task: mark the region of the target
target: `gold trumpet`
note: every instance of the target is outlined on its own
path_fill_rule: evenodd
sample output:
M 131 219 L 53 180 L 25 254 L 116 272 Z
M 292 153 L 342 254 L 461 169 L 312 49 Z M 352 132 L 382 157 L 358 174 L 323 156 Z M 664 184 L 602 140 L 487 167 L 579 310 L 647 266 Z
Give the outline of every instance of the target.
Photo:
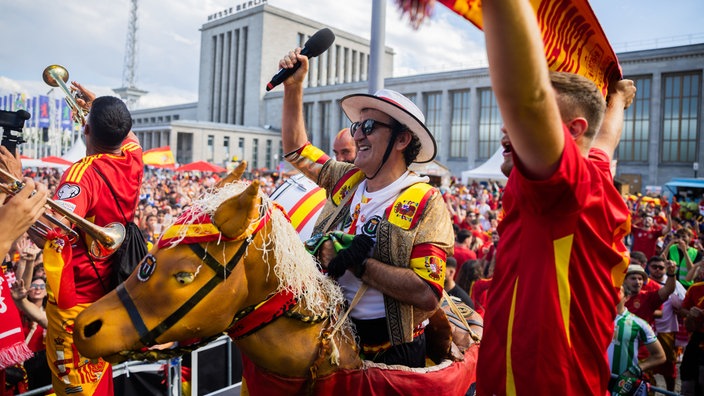
M 67 69 L 60 65 L 50 65 L 43 70 L 42 77 L 44 82 L 51 86 L 60 88 L 66 96 L 65 100 L 73 112 L 74 121 L 81 123 L 81 125 L 85 125 L 88 112 L 77 104 L 75 96 L 71 92 L 65 83 L 68 82 L 69 76 Z
M 112 254 L 120 247 L 124 240 L 125 236 L 125 226 L 118 222 L 111 223 L 104 227 L 99 226 L 86 220 L 66 209 L 54 200 L 47 199 L 47 206 L 63 216 L 70 222 L 94 239 L 89 249 L 89 253 L 93 258 L 100 259 L 108 257 Z M 15 195 L 25 184 L 0 167 L 0 176 L 8 181 L 11 185 L 0 184 L 0 190 L 8 194 Z M 45 214 L 44 216 L 73 237 L 77 237 L 78 234 L 60 220 L 52 216 Z M 46 238 L 47 232 L 51 229 L 48 225 L 38 222 L 32 228 L 40 235 Z

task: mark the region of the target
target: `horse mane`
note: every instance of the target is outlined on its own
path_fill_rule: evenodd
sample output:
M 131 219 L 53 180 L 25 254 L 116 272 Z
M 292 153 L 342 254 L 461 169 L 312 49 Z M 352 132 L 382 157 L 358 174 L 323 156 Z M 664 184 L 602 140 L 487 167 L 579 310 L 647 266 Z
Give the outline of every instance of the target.
M 274 274 L 279 281 L 276 292 L 289 291 L 299 299 L 312 314 L 337 316 L 338 308 L 344 304 L 344 297 L 338 284 L 320 272 L 317 259 L 306 251 L 298 235 L 281 209 L 277 208 L 273 201 L 259 190 L 261 201 L 259 213 L 263 213 L 263 209 L 271 211 L 271 234 L 265 235 L 263 245 L 254 247 L 262 252 L 263 261 L 269 266 L 268 274 L 271 274 L 271 259 L 275 259 Z M 207 191 L 194 201 L 190 209 L 183 214 L 176 222 L 186 225 L 194 224 L 204 214 L 211 216 L 224 201 L 243 191 L 250 183 L 241 181 L 227 184 L 219 189 Z M 184 226 L 179 237 L 169 242 L 168 249 L 177 245 L 186 237 Z M 220 233 L 214 240 L 216 246 L 222 244 L 223 248 L 222 252 L 224 256 L 224 236 Z M 208 243 L 206 250 L 211 247 L 212 243 Z M 252 226 L 260 220 L 254 219 Z

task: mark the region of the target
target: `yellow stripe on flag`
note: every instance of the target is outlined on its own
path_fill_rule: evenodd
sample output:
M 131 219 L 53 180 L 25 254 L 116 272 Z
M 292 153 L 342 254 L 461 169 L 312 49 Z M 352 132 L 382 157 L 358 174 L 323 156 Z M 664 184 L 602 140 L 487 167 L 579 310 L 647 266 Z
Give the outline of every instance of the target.
M 324 202 L 326 198 L 326 191 L 323 189 L 318 189 L 317 191 L 296 208 L 290 212 L 288 214 L 291 223 L 298 231 L 298 227 L 305 219 L 310 217 L 311 213 L 314 212 L 315 208 L 319 206 L 321 202 Z
M 175 165 L 175 160 L 172 152 L 169 146 L 164 146 L 143 152 L 143 161 L 144 165 L 160 166 L 164 166 Z

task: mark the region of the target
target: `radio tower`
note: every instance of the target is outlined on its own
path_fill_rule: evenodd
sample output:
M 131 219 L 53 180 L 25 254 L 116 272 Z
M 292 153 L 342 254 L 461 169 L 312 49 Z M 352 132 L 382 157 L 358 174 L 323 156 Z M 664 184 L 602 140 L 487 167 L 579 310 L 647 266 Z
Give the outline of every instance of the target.
M 114 89 L 114 92 L 118 94 L 126 103 L 129 110 L 134 110 L 139 98 L 148 92 L 141 90 L 136 87 L 135 79 L 136 71 L 136 56 L 137 34 L 137 0 L 130 0 L 131 5 L 129 15 L 123 70 L 122 87 Z

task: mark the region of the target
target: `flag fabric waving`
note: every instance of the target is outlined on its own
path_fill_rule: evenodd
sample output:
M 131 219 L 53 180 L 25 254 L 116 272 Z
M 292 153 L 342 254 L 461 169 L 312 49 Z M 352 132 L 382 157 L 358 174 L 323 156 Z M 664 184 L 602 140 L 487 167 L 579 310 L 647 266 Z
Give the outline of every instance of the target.
M 608 83 L 622 79 L 622 71 L 617 58 L 587 0 L 529 0 L 536 13 L 545 48 L 545 54 L 550 70 L 575 73 L 583 76 L 594 82 L 604 95 L 608 92 Z M 481 7 L 481 0 L 437 0 L 443 5 L 466 19 L 482 30 L 483 25 Z M 408 13 L 416 26 L 431 10 L 432 0 L 415 0 L 418 4 L 411 6 L 408 0 L 397 0 L 397 3 L 404 13 Z
M 169 145 L 151 149 L 143 152 L 143 161 L 144 165 L 156 167 L 167 168 L 171 169 L 175 168 L 175 160 L 172 152 Z

